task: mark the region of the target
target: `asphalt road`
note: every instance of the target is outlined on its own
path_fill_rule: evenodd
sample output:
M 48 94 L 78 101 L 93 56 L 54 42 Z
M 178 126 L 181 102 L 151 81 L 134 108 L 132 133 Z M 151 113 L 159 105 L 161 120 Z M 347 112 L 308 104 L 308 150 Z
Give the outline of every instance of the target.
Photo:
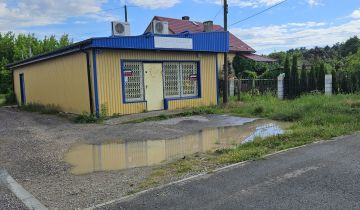
M 337 140 L 312 145 L 271 156 L 265 159 L 248 163 L 244 165 L 213 174 L 209 176 L 151 191 L 136 197 L 106 207 L 105 209 L 220 209 L 316 209 L 360 209 L 360 133 Z

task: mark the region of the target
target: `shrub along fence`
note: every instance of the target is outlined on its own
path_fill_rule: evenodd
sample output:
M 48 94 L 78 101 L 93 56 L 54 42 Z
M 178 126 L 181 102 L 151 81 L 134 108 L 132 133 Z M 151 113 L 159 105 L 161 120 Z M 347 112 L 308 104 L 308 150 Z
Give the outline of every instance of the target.
M 227 93 L 231 96 L 235 95 L 238 93 L 239 81 L 240 83 L 240 92 L 257 92 L 261 93 L 268 92 L 272 92 L 275 94 L 277 90 L 277 79 L 239 79 L 241 80 L 235 79 L 230 79 L 229 82 L 229 93 Z M 219 80 L 219 93 L 222 97 L 223 93 L 223 88 L 224 80 Z

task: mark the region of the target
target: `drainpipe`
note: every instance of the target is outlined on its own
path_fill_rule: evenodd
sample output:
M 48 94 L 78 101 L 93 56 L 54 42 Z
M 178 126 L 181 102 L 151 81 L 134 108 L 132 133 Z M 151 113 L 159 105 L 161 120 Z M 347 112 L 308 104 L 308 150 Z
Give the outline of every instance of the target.
M 90 113 L 92 114 L 94 113 L 93 102 L 92 90 L 91 75 L 91 69 L 90 60 L 90 56 L 89 52 L 81 48 L 81 52 L 85 53 L 86 57 L 87 67 L 87 71 L 88 87 L 89 96 L 90 108 Z

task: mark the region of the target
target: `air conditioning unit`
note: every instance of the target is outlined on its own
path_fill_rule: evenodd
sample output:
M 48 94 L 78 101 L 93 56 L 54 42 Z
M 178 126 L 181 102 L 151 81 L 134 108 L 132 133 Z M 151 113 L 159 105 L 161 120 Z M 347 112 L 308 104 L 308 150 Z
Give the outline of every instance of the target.
M 112 27 L 112 36 L 130 36 L 130 24 L 127 22 L 120 22 L 114 21 L 111 23 Z
M 152 23 L 152 32 L 155 34 L 169 34 L 169 30 L 168 23 L 169 22 L 161 21 L 154 20 Z

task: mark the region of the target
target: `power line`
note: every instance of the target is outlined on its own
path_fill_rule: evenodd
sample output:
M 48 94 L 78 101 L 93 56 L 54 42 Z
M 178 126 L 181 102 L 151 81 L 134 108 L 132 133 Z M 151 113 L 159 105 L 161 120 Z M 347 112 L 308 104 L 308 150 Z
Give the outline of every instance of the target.
M 245 18 L 235 22 L 229 25 L 229 27 L 230 27 L 237 24 L 245 21 L 261 14 L 265 13 L 265 12 L 274 8 L 288 1 L 289 0 L 284 0 L 276 4 L 261 11 Z
M 212 19 L 214 21 L 219 14 L 220 14 L 223 9 L 223 7 L 222 5 L 216 14 Z M 223 1 L 221 1 L 221 6 L 223 3 Z

